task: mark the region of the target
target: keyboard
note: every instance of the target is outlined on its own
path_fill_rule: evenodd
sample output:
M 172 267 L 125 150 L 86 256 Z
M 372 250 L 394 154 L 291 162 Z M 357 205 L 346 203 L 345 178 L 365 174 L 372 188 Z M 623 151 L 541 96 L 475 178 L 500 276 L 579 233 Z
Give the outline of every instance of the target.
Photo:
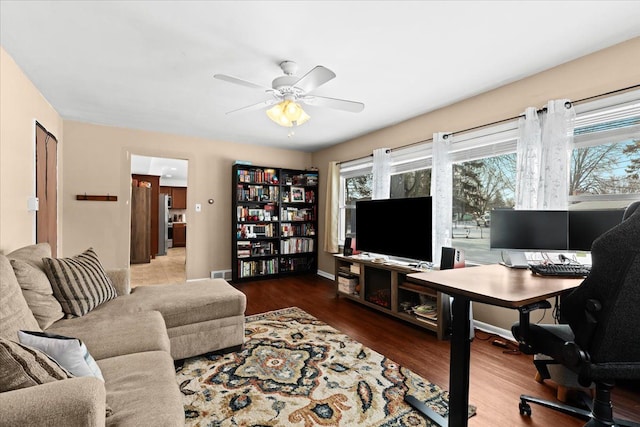
M 590 274 L 590 268 L 589 266 L 574 264 L 535 264 L 528 267 L 535 274 L 543 276 L 579 277 L 584 277 Z

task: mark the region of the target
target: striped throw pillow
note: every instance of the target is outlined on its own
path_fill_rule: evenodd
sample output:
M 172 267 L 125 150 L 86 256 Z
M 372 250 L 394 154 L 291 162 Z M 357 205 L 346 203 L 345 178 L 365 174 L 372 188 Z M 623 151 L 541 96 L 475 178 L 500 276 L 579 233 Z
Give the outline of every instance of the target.
M 15 342 L 0 337 L 0 392 L 15 390 L 73 377 L 73 375 L 68 372 L 55 361 L 43 352 L 34 348 Z
M 70 258 L 43 258 L 45 269 L 53 290 L 53 294 L 60 303 L 64 312 L 71 316 L 83 316 L 101 304 L 117 297 L 117 292 L 107 275 L 93 248 L 90 248 L 81 254 Z

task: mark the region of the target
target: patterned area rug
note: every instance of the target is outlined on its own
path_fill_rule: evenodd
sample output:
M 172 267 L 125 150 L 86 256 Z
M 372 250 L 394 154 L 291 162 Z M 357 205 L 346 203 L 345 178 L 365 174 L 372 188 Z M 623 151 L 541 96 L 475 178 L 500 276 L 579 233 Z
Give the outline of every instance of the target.
M 182 367 L 177 368 L 177 377 L 183 397 L 187 426 L 423 426 L 431 424 L 402 400 L 408 391 L 442 415 L 447 415 L 447 392 L 372 350 L 355 341 L 300 309 L 294 307 L 247 317 L 246 322 L 246 344 L 241 352 L 219 355 L 210 354 L 185 360 Z M 475 407 L 469 407 L 469 416 L 475 415 Z

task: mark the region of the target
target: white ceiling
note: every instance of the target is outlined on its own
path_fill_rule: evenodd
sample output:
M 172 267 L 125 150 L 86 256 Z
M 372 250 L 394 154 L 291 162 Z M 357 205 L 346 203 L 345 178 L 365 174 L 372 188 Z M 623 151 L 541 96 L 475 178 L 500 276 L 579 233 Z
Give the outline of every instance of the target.
M 0 43 L 64 119 L 224 140 L 312 151 L 359 136 L 489 90 L 640 35 L 640 1 L 92 1 L 0 1 Z M 305 106 L 312 119 L 288 137 L 289 129 L 274 125 L 261 110 L 232 115 L 224 113 L 270 98 L 266 93 L 212 78 L 215 73 L 227 74 L 267 87 L 281 72 L 278 63 L 289 59 L 298 63 L 300 76 L 319 64 L 333 70 L 338 76 L 312 93 L 318 95 L 364 102 L 364 112 L 355 113 Z
M 139 155 L 131 155 L 131 173 L 136 174 L 160 176 L 160 185 L 179 186 L 187 186 L 188 178 L 188 160 L 179 159 L 141 156 Z

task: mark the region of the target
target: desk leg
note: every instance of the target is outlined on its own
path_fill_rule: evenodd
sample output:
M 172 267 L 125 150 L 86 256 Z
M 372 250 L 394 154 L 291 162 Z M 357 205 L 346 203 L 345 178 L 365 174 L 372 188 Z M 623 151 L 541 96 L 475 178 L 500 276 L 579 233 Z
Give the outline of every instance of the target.
M 469 390 L 470 358 L 470 318 L 469 314 L 470 306 L 470 299 L 455 295 L 452 309 L 453 319 L 451 340 L 450 367 L 449 394 L 449 426 L 453 427 L 464 426 L 468 426 L 468 406 Z
M 470 300 L 463 297 L 454 297 L 452 310 L 453 318 L 450 354 L 449 404 L 449 417 L 445 418 L 436 413 L 414 397 L 410 395 L 405 396 L 405 401 L 432 421 L 443 427 L 466 427 L 468 423 L 468 412 L 470 349 Z

